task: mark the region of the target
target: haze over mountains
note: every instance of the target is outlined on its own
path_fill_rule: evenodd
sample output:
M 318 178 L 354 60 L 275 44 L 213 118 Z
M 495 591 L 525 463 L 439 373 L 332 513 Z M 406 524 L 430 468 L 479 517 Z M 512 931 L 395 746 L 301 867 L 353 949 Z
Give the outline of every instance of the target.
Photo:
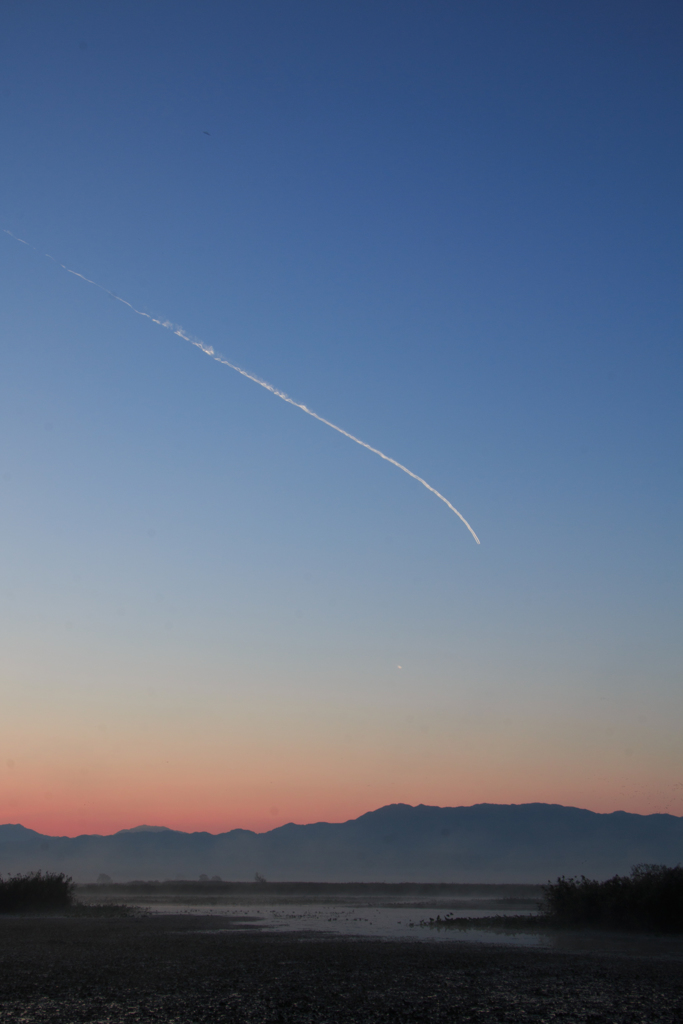
M 251 881 L 257 872 L 270 881 L 303 881 L 544 882 L 563 874 L 604 878 L 629 871 L 635 863 L 677 864 L 683 860 L 683 818 L 665 814 L 641 815 L 622 812 L 603 814 L 561 805 L 535 803 L 518 805 L 481 804 L 468 807 L 389 805 L 342 823 L 288 824 L 261 834 L 239 829 L 216 835 L 205 832 L 186 833 L 157 826 L 141 826 L 108 836 L 84 835 L 73 838 L 46 836 L 17 824 L 0 825 L 0 874 L 39 870 L 65 871 L 81 882 L 95 881 L 102 872 L 115 880 L 197 878 L 202 874 L 232 881 Z

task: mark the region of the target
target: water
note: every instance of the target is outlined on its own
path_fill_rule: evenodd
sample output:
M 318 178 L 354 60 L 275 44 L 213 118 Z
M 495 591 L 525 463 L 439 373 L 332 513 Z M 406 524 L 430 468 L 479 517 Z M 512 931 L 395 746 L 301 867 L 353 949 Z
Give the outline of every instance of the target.
M 254 930 L 272 933 L 373 938 L 430 942 L 462 942 L 560 950 L 567 952 L 593 952 L 683 959 L 683 938 L 586 931 L 552 931 L 525 927 L 515 931 L 513 921 L 506 928 L 429 927 L 430 918 L 449 916 L 455 918 L 511 917 L 537 913 L 538 900 L 487 898 L 456 899 L 446 896 L 441 899 L 414 899 L 365 896 L 311 897 L 272 895 L 263 892 L 248 896 L 173 894 L 160 892 L 155 895 L 120 892 L 107 898 L 80 897 L 82 902 L 128 904 L 154 914 L 196 916 L 198 932 Z
M 308 932 L 372 938 L 405 938 L 441 941 L 461 940 L 490 942 L 494 940 L 488 932 L 471 930 L 464 932 L 452 929 L 426 927 L 421 924 L 437 913 L 443 913 L 445 908 L 425 910 L 420 907 L 363 905 L 351 906 L 334 903 L 295 903 L 285 906 L 263 904 L 257 907 L 252 904 L 233 905 L 227 914 L 225 908 L 181 908 L 177 905 L 157 905 L 153 910 L 163 913 L 192 913 L 215 917 L 217 922 L 222 918 L 232 931 L 236 927 L 257 927 L 261 930 L 275 932 Z M 502 932 L 495 941 L 507 943 L 529 945 L 537 944 L 535 936 L 520 933 L 512 935 Z M 457 915 L 463 917 L 486 917 L 489 912 L 482 910 L 468 910 Z
M 260 893 L 245 898 L 232 895 L 144 894 L 119 892 L 108 901 L 130 904 L 151 913 L 193 915 L 203 918 L 202 930 L 211 925 L 207 918 L 216 920 L 216 928 L 247 928 L 279 933 L 300 932 L 393 939 L 408 938 L 416 940 L 495 942 L 520 945 L 538 945 L 540 936 L 527 933 L 492 932 L 427 927 L 430 918 L 447 915 L 463 918 L 536 913 L 538 899 L 469 898 L 414 899 L 365 896 L 307 897 Z M 102 902 L 102 898 L 96 899 L 89 894 L 89 902 Z

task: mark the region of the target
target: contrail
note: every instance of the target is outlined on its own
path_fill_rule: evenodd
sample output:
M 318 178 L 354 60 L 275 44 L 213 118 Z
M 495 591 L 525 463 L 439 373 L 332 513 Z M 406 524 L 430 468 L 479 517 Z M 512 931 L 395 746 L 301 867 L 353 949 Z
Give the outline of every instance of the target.
M 163 321 L 135 308 L 132 304 L 107 288 L 62 264 L 48 253 L 44 255 L 67 272 L 103 291 L 111 297 L 125 305 L 135 313 L 170 331 L 199 349 L 216 362 L 228 367 L 267 390 L 274 395 L 324 424 L 393 465 L 421 484 L 444 503 L 462 522 L 467 528 L 476 542 L 480 545 L 480 541 L 473 529 L 461 513 L 452 505 L 450 501 L 422 478 L 397 461 L 326 419 L 267 382 L 225 359 L 211 347 L 199 339 L 188 334 L 184 329 L 170 321 Z M 7 235 L 37 251 L 35 247 L 6 229 L 2 229 Z

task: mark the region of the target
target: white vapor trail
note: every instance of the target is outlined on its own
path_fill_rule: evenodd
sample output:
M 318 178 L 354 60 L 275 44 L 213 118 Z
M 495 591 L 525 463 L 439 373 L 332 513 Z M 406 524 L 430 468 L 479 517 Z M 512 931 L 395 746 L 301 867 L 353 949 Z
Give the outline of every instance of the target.
M 105 292 L 111 297 L 125 305 L 135 313 L 170 331 L 197 348 L 215 361 L 231 369 L 267 390 L 272 394 L 324 424 L 393 465 L 421 484 L 444 503 L 462 521 L 478 545 L 480 541 L 475 532 L 461 513 L 452 505 L 450 501 L 422 478 L 397 461 L 326 419 L 265 381 L 225 359 L 211 347 L 199 339 L 190 335 L 179 326 L 169 321 L 163 321 L 135 308 L 132 304 L 107 288 L 62 264 L 48 253 L 44 255 L 67 272 Z M 3 229 L 7 235 L 37 251 L 34 246 L 13 234 L 8 229 Z

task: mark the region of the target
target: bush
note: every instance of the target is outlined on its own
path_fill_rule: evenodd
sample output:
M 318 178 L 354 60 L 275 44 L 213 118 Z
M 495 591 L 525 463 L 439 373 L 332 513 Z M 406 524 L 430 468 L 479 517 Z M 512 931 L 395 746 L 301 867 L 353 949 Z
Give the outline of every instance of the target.
M 584 878 L 560 878 L 544 887 L 544 908 L 547 920 L 553 924 L 673 932 L 683 932 L 683 867 L 641 864 L 634 867 L 629 876 L 616 876 L 602 883 Z
M 22 875 L 16 875 L 3 880 L 0 876 L 0 912 L 10 913 L 12 912 L 65 909 L 73 904 L 75 886 L 72 878 L 62 873 L 59 874 L 39 871 Z

